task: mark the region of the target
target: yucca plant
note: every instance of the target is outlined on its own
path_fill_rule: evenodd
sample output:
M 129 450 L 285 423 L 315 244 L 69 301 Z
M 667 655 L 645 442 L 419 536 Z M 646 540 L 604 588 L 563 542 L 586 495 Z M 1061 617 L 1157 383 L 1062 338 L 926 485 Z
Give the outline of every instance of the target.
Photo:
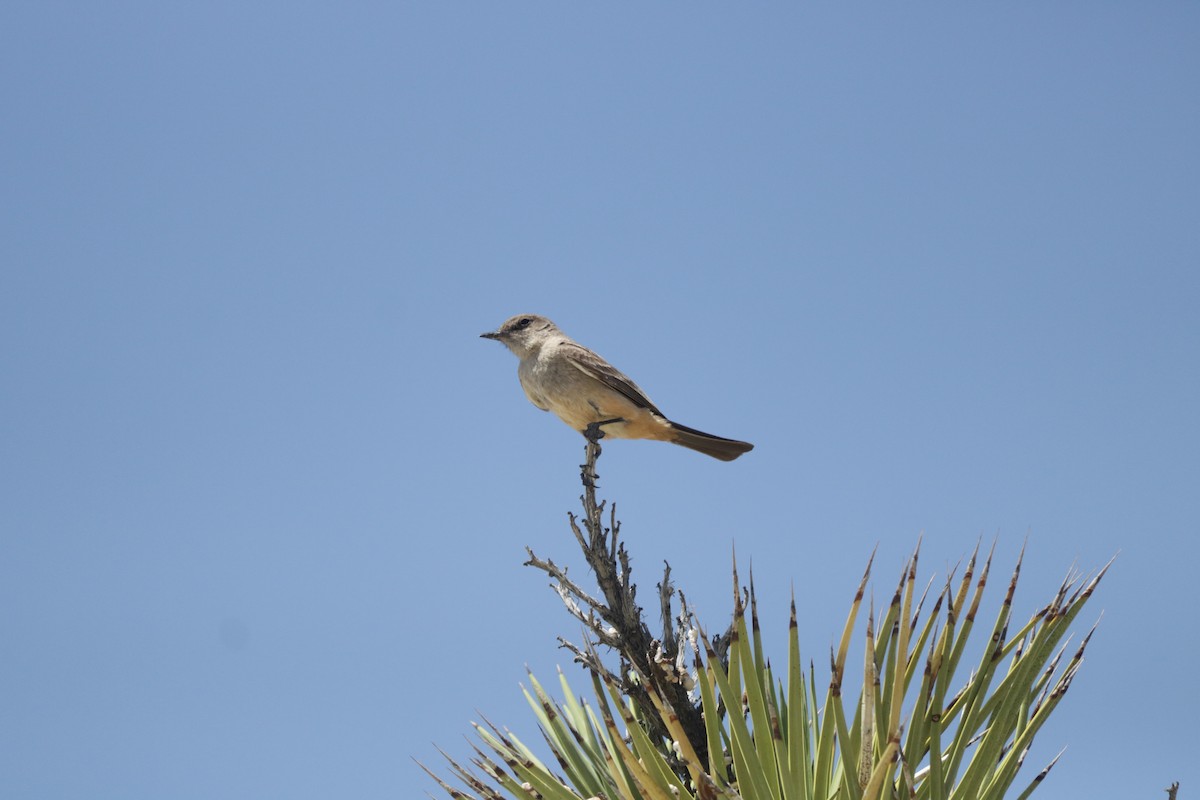
M 590 632 L 582 647 L 563 642 L 590 673 L 593 703 L 579 700 L 560 671 L 562 701 L 554 701 L 532 674 L 526 693 L 555 766 L 549 766 L 513 734 L 488 723 L 475 726 L 481 740 L 468 767 L 447 755 L 462 790 L 429 772 L 452 797 L 659 800 L 727 798 L 754 800 L 994 799 L 1010 796 L 1035 736 L 1071 686 L 1092 630 L 1067 657 L 1066 633 L 1109 567 L 1089 579 L 1070 573 L 1047 603 L 1010 637 L 1011 611 L 1024 551 L 1014 569 L 982 655 L 971 664 L 965 655 L 991 569 L 991 552 L 980 565 L 978 544 L 959 576 L 949 575 L 922 618 L 931 583 L 917 596 L 918 552 L 908 559 L 890 603 L 877 622 L 874 608 L 866 608 L 862 679 L 847 682 L 847 661 L 871 572 L 870 560 L 852 601 L 839 643 L 831 653 L 829 686 L 819 694 L 814 669 L 802 663 L 794 598 L 792 603 L 786 672 L 778 676 L 764 654 L 753 579 L 742 589 L 734 565 L 734 621 L 721 636 L 709 638 L 680 594 L 678 614 L 673 613 L 669 566 L 659 587 L 663 618 L 662 637 L 652 637 L 641 613 L 614 513 L 606 528 L 594 496 L 599 437 L 592 437 L 583 469 L 584 530 L 569 520 L 606 599 L 593 598 L 552 562 L 530 555 L 529 564 L 550 573 L 568 609 Z M 1014 795 L 1028 797 L 1057 760 L 1057 756 Z M 616 652 L 620 665 L 611 670 L 600 655 L 601 646 Z

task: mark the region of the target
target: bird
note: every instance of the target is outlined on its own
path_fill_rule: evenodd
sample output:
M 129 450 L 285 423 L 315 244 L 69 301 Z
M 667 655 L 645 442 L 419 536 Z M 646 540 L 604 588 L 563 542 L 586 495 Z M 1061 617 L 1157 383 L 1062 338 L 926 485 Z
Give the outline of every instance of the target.
M 637 384 L 599 355 L 569 338 L 549 318 L 536 314 L 519 314 L 506 320 L 497 330 L 483 333 L 479 337 L 501 342 L 519 358 L 518 377 L 527 398 L 539 409 L 552 412 L 568 425 L 588 437 L 590 428 L 612 438 L 645 439 L 674 443 L 724 461 L 731 461 L 754 448 L 750 443 L 709 434 L 673 421 L 664 415 Z

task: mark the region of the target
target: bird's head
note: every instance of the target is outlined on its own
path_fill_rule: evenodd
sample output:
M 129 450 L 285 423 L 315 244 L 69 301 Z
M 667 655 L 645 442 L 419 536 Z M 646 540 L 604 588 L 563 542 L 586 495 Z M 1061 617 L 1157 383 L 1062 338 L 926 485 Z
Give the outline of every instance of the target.
M 551 337 L 561 333 L 552 321 L 545 317 L 533 314 L 523 314 L 514 316 L 505 321 L 496 331 L 480 334 L 481 338 L 496 340 L 502 342 L 517 356 L 523 358 L 537 351 Z

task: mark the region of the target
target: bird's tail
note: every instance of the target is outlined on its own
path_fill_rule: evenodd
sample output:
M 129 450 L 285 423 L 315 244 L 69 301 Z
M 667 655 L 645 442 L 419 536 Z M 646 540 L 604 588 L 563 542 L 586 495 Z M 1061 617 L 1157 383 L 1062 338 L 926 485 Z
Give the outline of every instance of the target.
M 724 461 L 731 461 L 743 454 L 753 449 L 753 445 L 746 442 L 724 438 L 705 433 L 671 421 L 672 436 L 671 441 L 676 444 L 689 448 Z

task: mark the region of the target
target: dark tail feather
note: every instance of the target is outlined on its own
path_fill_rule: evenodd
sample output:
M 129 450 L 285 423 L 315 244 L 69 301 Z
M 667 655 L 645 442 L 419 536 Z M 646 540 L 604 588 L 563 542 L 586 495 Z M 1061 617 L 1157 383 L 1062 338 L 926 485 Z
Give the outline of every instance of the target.
M 672 442 L 724 461 L 732 461 L 744 453 L 753 449 L 753 445 L 746 442 L 719 437 L 690 428 L 677 423 L 670 422 L 675 435 Z

